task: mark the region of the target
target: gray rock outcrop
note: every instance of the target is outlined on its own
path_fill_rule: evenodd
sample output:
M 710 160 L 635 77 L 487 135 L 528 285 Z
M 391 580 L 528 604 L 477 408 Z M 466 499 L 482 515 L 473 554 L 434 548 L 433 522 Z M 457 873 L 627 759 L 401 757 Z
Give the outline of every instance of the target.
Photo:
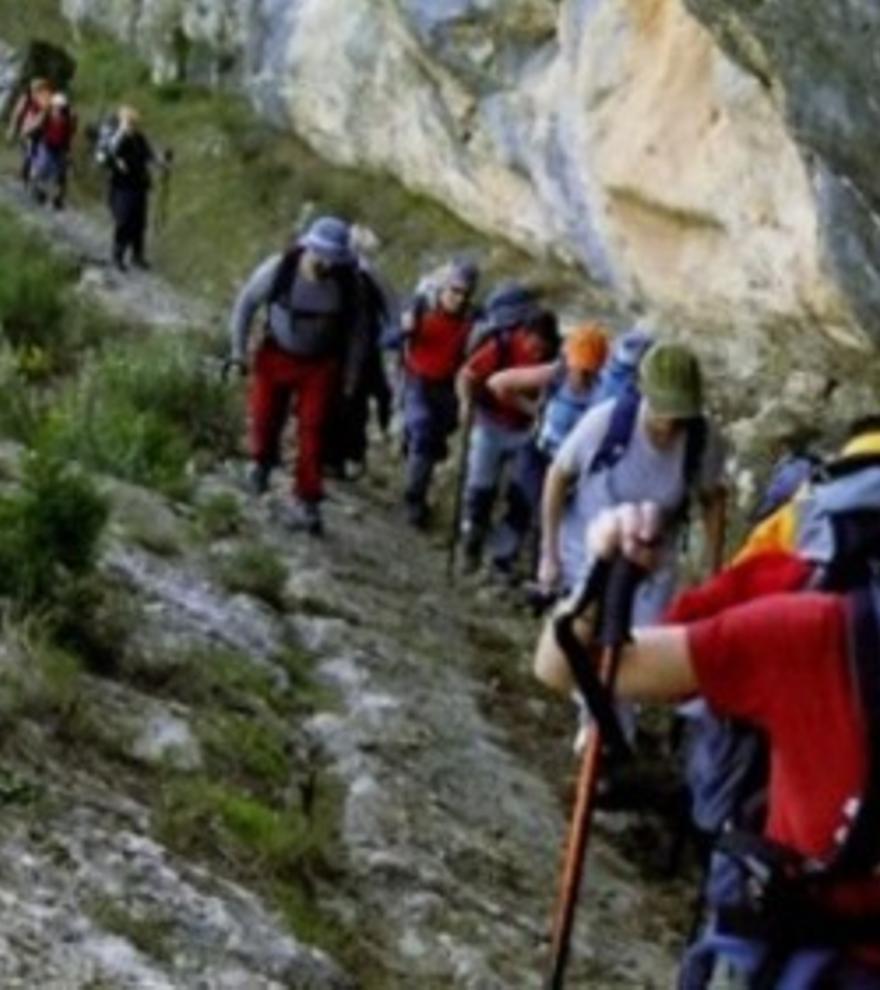
M 73 23 L 96 21 L 149 52 L 157 79 L 185 72 L 242 86 L 262 113 L 303 136 L 319 152 L 335 161 L 387 171 L 442 201 L 477 226 L 579 264 L 627 298 L 645 302 L 669 320 L 711 331 L 736 329 L 736 371 L 745 381 L 766 363 L 766 336 L 777 350 L 807 331 L 816 363 L 826 364 L 828 351 L 865 349 L 879 333 L 874 161 L 877 107 L 871 97 L 879 16 L 867 1 L 811 6 L 806 22 L 802 4 L 784 0 L 758 6 L 738 0 L 459 0 L 442 4 L 421 0 L 258 0 L 139 0 L 63 0 Z

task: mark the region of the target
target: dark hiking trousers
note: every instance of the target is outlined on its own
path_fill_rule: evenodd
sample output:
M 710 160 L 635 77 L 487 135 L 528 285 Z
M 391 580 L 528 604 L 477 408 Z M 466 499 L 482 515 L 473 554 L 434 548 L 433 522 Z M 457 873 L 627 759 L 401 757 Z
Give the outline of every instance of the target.
M 538 516 L 544 481 L 550 461 L 549 457 L 538 448 L 531 440 L 515 457 L 512 473 L 506 492 L 506 510 L 493 541 L 493 559 L 496 565 L 503 569 L 511 569 L 517 560 Z
M 122 187 L 112 187 L 110 193 L 110 206 L 114 221 L 114 261 L 124 262 L 126 253 L 129 249 L 133 258 L 138 261 L 143 261 L 148 211 L 148 190 Z
M 453 381 L 434 381 L 408 373 L 405 380 L 403 398 L 403 411 L 407 460 L 405 499 L 410 504 L 423 504 L 426 500 L 436 463 L 445 459 L 448 453 L 448 439 L 458 425 L 458 407 Z

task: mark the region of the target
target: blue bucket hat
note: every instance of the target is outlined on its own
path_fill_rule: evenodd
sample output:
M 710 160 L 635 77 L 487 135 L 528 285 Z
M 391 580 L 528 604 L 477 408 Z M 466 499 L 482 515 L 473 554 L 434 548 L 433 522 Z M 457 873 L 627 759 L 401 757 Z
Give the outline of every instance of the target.
M 532 322 L 541 312 L 535 292 L 518 282 L 505 282 L 496 288 L 490 295 L 486 302 L 486 324 L 493 329 L 500 329 Z
M 449 265 L 445 280 L 445 285 L 462 289 L 471 294 L 475 291 L 479 281 L 479 268 L 475 262 L 465 259 L 454 259 Z
M 347 223 L 335 217 L 325 216 L 315 220 L 300 241 L 302 247 L 312 251 L 331 265 L 353 265 L 356 259 L 351 246 L 350 228 Z

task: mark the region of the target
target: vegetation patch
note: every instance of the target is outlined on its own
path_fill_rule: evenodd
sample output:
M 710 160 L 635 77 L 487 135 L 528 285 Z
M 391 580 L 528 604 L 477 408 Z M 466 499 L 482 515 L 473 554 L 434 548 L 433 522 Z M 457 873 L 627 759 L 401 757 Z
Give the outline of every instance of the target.
M 248 594 L 279 610 L 284 608 L 284 591 L 288 574 L 287 566 L 274 550 L 266 544 L 258 543 L 247 543 L 239 546 L 227 554 L 220 555 L 217 562 L 219 579 L 230 592 Z
M 172 962 L 173 957 L 173 941 L 174 926 L 172 922 L 154 915 L 135 914 L 116 899 L 102 898 L 93 903 L 88 913 L 98 927 L 125 940 L 146 957 L 164 963 Z
M 0 594 L 21 609 L 49 608 L 60 603 L 73 584 L 94 570 L 99 540 L 108 517 L 108 505 L 89 478 L 57 459 L 35 454 L 26 458 L 21 488 L 0 498 Z
M 221 539 L 242 534 L 245 522 L 245 516 L 239 499 L 233 494 L 226 492 L 215 492 L 198 501 L 196 507 L 196 524 L 203 535 L 212 540 Z
M 90 468 L 179 497 L 187 495 L 193 485 L 196 458 L 209 462 L 237 452 L 242 415 L 231 392 L 225 388 L 207 359 L 203 343 L 193 336 L 157 336 L 124 343 L 93 356 L 78 379 L 67 387 L 49 409 L 40 441 L 51 451 L 64 452 Z

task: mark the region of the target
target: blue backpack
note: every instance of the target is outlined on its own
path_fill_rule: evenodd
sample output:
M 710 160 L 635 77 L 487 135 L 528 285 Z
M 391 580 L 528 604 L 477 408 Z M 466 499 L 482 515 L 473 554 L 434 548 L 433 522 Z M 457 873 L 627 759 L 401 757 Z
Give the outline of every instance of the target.
M 766 743 L 760 733 L 748 726 L 717 717 L 706 706 L 688 725 L 686 776 L 691 794 L 691 815 L 698 828 L 720 840 L 709 862 L 702 893 L 705 906 L 715 913 L 735 912 L 749 902 L 756 881 L 749 870 L 753 867 L 769 876 L 772 870 L 762 859 L 766 844 L 759 836 L 765 822 L 768 764 Z M 811 475 L 816 485 L 805 501 L 799 533 L 799 551 L 817 566 L 811 588 L 850 592 L 856 602 L 858 619 L 850 637 L 855 646 L 852 667 L 859 672 L 861 699 L 874 699 L 865 711 L 869 734 L 880 745 L 879 670 L 874 683 L 863 671 L 877 659 L 869 655 L 876 638 L 874 607 L 877 601 L 876 568 L 880 558 L 880 458 L 853 458 L 822 466 L 812 459 Z M 728 932 L 725 942 L 714 928 L 689 951 L 680 985 L 681 990 L 702 990 L 708 983 L 716 956 L 743 948 Z M 880 839 L 880 747 L 873 753 L 871 782 L 862 806 L 870 810 L 870 820 L 853 829 L 869 852 L 847 852 L 847 860 L 880 860 L 880 850 L 864 838 L 873 830 Z M 780 962 L 779 953 L 763 952 L 776 936 L 772 933 L 751 940 L 761 951 L 754 968 L 764 974 Z M 777 984 L 803 989 L 814 985 L 810 982 Z M 822 956 L 823 966 L 838 957 L 832 951 Z M 835 866 L 828 863 L 827 878 L 832 879 Z M 801 476 L 781 505 L 804 480 Z M 754 986 L 777 987 L 776 981 Z M 791 963 L 791 952 L 781 963 Z
M 799 453 L 790 453 L 778 460 L 773 467 L 768 481 L 752 515 L 753 525 L 769 517 L 791 499 L 802 484 L 808 480 L 821 463 L 821 457 L 809 451 L 804 451 Z

